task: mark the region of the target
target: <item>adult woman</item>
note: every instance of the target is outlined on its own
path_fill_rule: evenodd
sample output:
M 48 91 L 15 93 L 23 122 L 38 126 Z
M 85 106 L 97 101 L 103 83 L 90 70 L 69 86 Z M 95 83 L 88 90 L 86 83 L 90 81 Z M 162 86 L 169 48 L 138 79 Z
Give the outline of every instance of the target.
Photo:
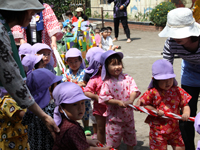
M 7 91 L 18 104 L 22 108 L 27 108 L 40 118 L 47 126 L 53 135 L 54 131 L 59 131 L 59 129 L 56 125 L 51 117 L 44 113 L 41 109 L 35 102 L 22 78 L 23 76 L 25 79 L 25 75 L 19 57 L 18 53 L 12 33 L 10 29 L 14 26 L 18 24 L 24 27 L 28 25 L 31 20 L 32 16 L 37 12 L 43 11 L 44 7 L 37 0 L 31 1 L 33 0 L 17 0 L 13 1 L 7 0 L 0 0 L 0 57 L 0 75 L 1 89 L 4 87 Z
M 174 59 L 174 53 L 184 60 L 182 60 L 181 83 L 181 87 L 193 97 L 188 103 L 190 107 L 191 111 L 190 117 L 195 117 L 196 115 L 198 98 L 200 91 L 200 41 L 199 34 L 200 36 L 200 31 L 198 23 L 196 23 L 191 10 L 187 8 L 177 8 L 170 11 L 167 16 L 167 23 L 164 29 L 159 34 L 160 37 L 171 37 L 166 40 L 163 53 L 163 58 L 169 60 L 172 64 Z M 185 145 L 186 150 L 195 150 L 194 141 L 194 122 L 184 122 L 180 121 L 179 125 L 181 132 Z
M 119 22 L 121 21 L 122 24 L 127 37 L 127 43 L 130 43 L 131 42 L 130 35 L 130 31 L 128 26 L 127 17 L 127 12 L 126 10 L 130 2 L 130 0 L 107 0 L 108 2 L 109 3 L 114 2 L 114 22 L 115 38 L 114 37 L 113 41 L 117 41 L 118 40 L 119 28 Z
M 80 7 L 78 7 L 75 11 L 77 12 L 77 16 L 76 16 L 79 20 L 79 17 L 82 17 L 84 20 L 85 21 L 89 20 L 88 19 L 88 17 L 84 14 L 83 13 L 83 9 Z

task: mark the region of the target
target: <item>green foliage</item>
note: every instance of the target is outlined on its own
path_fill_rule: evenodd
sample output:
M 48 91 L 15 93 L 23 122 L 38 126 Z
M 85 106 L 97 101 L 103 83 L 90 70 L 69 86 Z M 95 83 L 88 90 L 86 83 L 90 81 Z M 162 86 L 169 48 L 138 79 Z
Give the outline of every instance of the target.
M 91 17 L 91 9 L 90 8 L 86 8 L 85 13 L 85 14 L 87 17 Z
M 167 13 L 171 10 L 177 7 L 171 2 L 162 2 L 154 8 L 151 12 L 150 15 L 150 19 L 156 26 L 160 26 L 164 27 L 166 25 L 167 19 Z
M 72 1 L 73 0 L 45 0 L 43 1 L 51 6 L 53 6 L 53 10 L 58 19 L 58 20 L 62 19 L 62 14 L 66 12 L 68 9 L 69 11 L 69 6 Z

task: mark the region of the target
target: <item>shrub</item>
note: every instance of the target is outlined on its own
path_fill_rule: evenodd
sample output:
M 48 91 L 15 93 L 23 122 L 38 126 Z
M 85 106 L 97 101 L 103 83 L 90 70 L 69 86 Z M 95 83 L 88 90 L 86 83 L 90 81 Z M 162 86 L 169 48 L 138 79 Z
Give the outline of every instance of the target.
M 151 12 L 150 15 L 150 19 L 156 26 L 160 26 L 164 27 L 166 25 L 167 19 L 167 13 L 171 10 L 177 7 L 171 2 L 162 2 L 154 8 Z

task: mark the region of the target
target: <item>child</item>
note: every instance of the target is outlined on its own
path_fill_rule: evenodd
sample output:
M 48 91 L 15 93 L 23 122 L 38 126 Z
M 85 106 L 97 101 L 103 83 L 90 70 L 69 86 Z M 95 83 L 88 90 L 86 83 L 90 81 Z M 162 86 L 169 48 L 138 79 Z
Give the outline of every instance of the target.
M 43 54 L 43 58 L 42 59 L 44 64 L 44 68 L 48 69 L 49 70 L 55 74 L 56 74 L 56 72 L 53 67 L 53 63 L 55 63 L 50 61 L 53 61 L 53 57 L 51 57 L 52 55 L 52 50 L 47 44 L 41 43 L 37 43 L 32 46 L 32 50 L 34 51 L 34 54 L 39 55 Z
M 24 56 L 25 57 L 26 54 L 32 54 L 32 46 L 28 43 L 23 43 L 25 44 L 21 44 L 19 48 L 19 55 L 21 62 Z
M 121 138 L 123 138 L 123 142 L 127 145 L 127 150 L 133 150 L 133 146 L 137 144 L 135 132 L 134 118 L 133 113 L 133 109 L 128 107 L 127 108 L 128 104 L 133 104 L 134 100 L 141 94 L 133 78 L 126 74 L 122 73 L 123 64 L 122 63 L 123 53 L 110 50 L 102 54 L 101 59 L 102 64 L 103 64 L 101 73 L 101 77 L 104 82 L 101 88 L 101 91 L 99 97 L 99 103 L 107 103 L 107 111 L 103 115 L 107 117 L 106 120 L 106 140 L 107 146 L 111 146 L 115 148 L 119 149 L 120 144 L 121 142 Z
M 67 74 L 69 80 L 70 78 L 71 82 L 76 83 L 80 86 L 83 87 L 86 85 L 83 81 L 83 79 L 85 72 L 85 63 L 82 57 L 81 51 L 76 48 L 70 48 L 67 52 L 65 56 L 66 62 L 69 66 L 69 70 L 68 68 L 66 72 Z M 84 130 L 86 135 L 91 135 L 91 131 L 89 129 L 89 108 L 91 107 L 90 105 L 90 101 L 85 101 L 86 107 L 86 109 L 85 114 L 83 118 Z M 67 79 L 65 75 L 63 75 L 63 81 L 66 81 Z
M 23 149 L 30 150 L 29 144 L 28 143 L 27 126 L 23 126 L 21 123 L 21 121 L 24 115 L 26 110 L 24 110 L 18 106 L 16 102 L 8 95 L 6 95 L 2 98 L 0 98 L 0 121 L 0 133 L 1 137 L 0 148 L 3 150 L 19 149 Z
M 99 104 L 98 101 L 101 88 L 103 82 L 101 78 L 101 68 L 102 64 L 100 61 L 101 56 L 103 53 L 104 52 L 99 52 L 94 55 L 92 60 L 90 64 L 89 65 L 88 69 L 93 69 L 93 73 L 87 85 L 84 90 L 86 96 L 87 96 L 93 100 L 94 100 L 93 107 L 93 115 L 94 115 L 96 119 L 97 131 L 97 138 L 100 142 L 104 144 L 105 142 L 105 126 L 106 118 L 102 115 L 105 113 L 106 109 L 106 105 L 104 104 Z
M 26 83 L 29 89 L 37 104 L 42 108 L 44 112 L 53 117 L 53 112 L 55 107 L 53 103 L 50 103 L 51 98 L 49 88 L 50 88 L 56 84 L 57 82 L 61 81 L 62 77 L 61 76 L 57 76 L 47 69 L 43 68 L 42 68 L 34 70 L 28 77 L 27 75 L 27 79 Z M 24 117 L 22 123 L 28 125 L 28 139 L 31 149 L 32 150 L 40 150 L 44 149 L 46 150 L 50 150 L 52 149 L 54 140 L 53 139 L 50 132 L 45 125 L 37 116 L 30 112 L 27 112 Z
M 85 100 L 89 100 L 89 98 L 85 96 L 83 92 L 79 86 L 73 83 L 67 82 L 64 83 L 62 83 L 55 88 L 53 92 L 53 96 L 55 100 L 56 107 L 54 111 L 54 120 L 57 125 L 60 129 L 60 133 L 56 134 L 56 139 L 52 150 L 59 150 L 63 149 L 70 150 L 109 150 L 109 148 L 101 148 L 97 147 L 98 141 L 96 140 L 86 140 L 86 138 L 82 129 L 82 128 L 77 121 L 78 120 L 79 120 L 84 116 L 85 106 L 84 102 Z
M 139 100 L 140 105 L 153 110 L 157 111 L 158 116 L 162 116 L 165 112 L 169 112 L 177 114 L 180 114 L 180 109 L 183 111 L 182 118 L 183 121 L 187 121 L 190 115 L 190 109 L 188 103 L 191 98 L 192 97 L 181 88 L 177 86 L 177 82 L 176 82 L 172 64 L 166 60 L 161 59 L 156 61 L 152 66 L 152 73 L 153 77 L 148 89 Z M 157 149 L 162 150 L 167 150 L 167 144 L 171 145 L 174 149 L 185 150 L 184 142 L 183 142 L 180 130 L 178 121 L 175 119 L 168 119 L 159 117 L 149 116 L 144 121 L 150 125 L 149 139 L 150 149 L 155 150 Z
M 99 47 L 105 50 L 105 51 L 112 50 L 113 50 L 112 47 L 113 47 L 113 43 L 111 37 L 108 36 L 108 29 L 104 27 L 101 29 L 101 35 L 102 35 L 101 39 L 101 43 Z
M 99 47 L 99 43 L 101 42 L 100 30 L 101 29 L 97 28 L 93 31 L 95 31 L 95 39 L 97 47 Z
M 71 11 L 67 11 L 66 14 L 66 15 L 69 19 L 71 24 L 72 23 L 73 25 L 73 23 L 78 21 L 78 20 L 73 14 Z
M 112 32 L 112 28 L 111 27 L 107 27 L 108 31 L 108 36 L 111 37 L 112 40 L 111 34 Z M 113 45 L 113 50 L 117 49 L 121 49 L 121 46 L 115 45 Z
M 42 68 L 44 67 L 42 59 L 43 55 L 41 55 L 37 56 L 32 54 L 28 54 L 30 55 L 27 55 L 23 58 L 22 63 L 22 64 L 24 68 L 24 70 L 27 76 L 34 70 L 32 69 Z

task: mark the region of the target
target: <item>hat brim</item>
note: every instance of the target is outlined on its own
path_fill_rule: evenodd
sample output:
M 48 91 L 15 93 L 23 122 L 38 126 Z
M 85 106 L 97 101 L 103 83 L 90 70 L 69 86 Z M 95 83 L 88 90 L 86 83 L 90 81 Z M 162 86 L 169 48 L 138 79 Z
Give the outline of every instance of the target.
M 153 78 L 149 84 L 148 89 L 154 88 L 153 82 Z M 177 86 L 178 84 L 177 80 L 174 78 L 173 86 Z
M 30 1 L 18 0 L 11 1 L 9 0 L 10 1 L 6 0 L 1 0 L 0 10 L 15 11 L 22 11 L 31 10 L 35 10 L 35 14 L 36 13 L 40 12 L 45 9 L 43 5 L 37 0 L 28 0 Z
M 154 79 L 159 80 L 164 80 L 172 78 L 175 78 L 177 76 L 174 74 L 165 74 L 163 75 L 154 75 Z
M 67 104 L 71 104 L 84 100 L 92 100 L 90 98 L 86 96 L 82 93 L 77 94 L 75 97 L 72 97 L 74 98 L 69 101 L 64 101 L 63 103 Z
M 167 24 L 165 27 L 158 35 L 160 36 L 158 37 L 169 37 L 173 38 L 178 39 L 186 38 L 192 36 L 199 36 L 200 34 L 200 25 L 198 23 L 194 22 L 195 23 L 190 26 L 188 26 L 180 28 L 170 28 Z
M 56 76 L 52 82 L 51 81 L 51 85 L 58 82 L 62 80 L 62 76 Z

